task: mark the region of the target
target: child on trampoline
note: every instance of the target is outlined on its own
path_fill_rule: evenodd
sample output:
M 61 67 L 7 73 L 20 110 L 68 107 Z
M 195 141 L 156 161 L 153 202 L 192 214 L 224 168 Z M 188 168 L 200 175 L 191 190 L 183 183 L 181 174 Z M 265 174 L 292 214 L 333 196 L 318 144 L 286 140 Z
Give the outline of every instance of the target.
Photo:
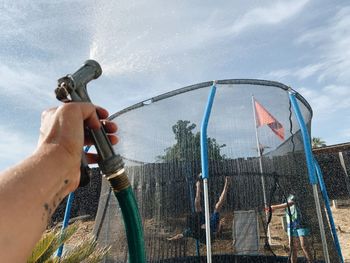
M 273 206 L 267 208 L 268 211 L 272 211 L 280 209 L 285 209 L 286 218 L 287 222 L 287 233 L 289 237 L 289 244 L 291 251 L 291 263 L 297 263 L 297 257 L 299 245 L 299 242 L 305 257 L 309 263 L 313 262 L 312 259 L 311 252 L 309 251 L 309 247 L 307 242 L 307 238 L 310 234 L 310 229 L 305 225 L 305 221 L 302 216 L 301 212 L 299 208 L 296 204 L 296 196 L 292 194 L 288 196 L 286 203 L 275 205 L 271 205 Z
M 196 183 L 195 209 L 195 213 L 190 214 L 187 218 L 186 226 L 185 230 L 181 233 L 167 239 L 169 241 L 181 239 L 185 237 L 191 237 L 196 239 L 205 244 L 206 242 L 206 238 L 205 227 L 206 229 L 205 220 L 205 216 L 201 206 L 201 183 L 199 179 Z M 210 220 L 210 227 L 211 235 L 214 239 L 217 235 L 221 233 L 223 224 L 225 219 L 220 219 L 220 211 L 225 201 L 227 193 L 228 187 L 228 178 L 226 175 L 224 187 L 222 192 L 217 203 L 216 203 L 214 211 L 211 215 Z

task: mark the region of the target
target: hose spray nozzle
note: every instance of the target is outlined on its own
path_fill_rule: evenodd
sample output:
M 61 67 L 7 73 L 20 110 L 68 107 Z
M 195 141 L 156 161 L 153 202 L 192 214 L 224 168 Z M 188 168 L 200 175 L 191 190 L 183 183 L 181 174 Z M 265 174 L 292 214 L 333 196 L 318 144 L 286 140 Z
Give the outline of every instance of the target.
M 75 73 L 63 77 L 58 80 L 58 86 L 55 90 L 56 96 L 57 99 L 63 102 L 67 102 L 71 101 L 78 102 L 91 102 L 87 90 L 87 83 L 94 79 L 97 79 L 102 73 L 102 69 L 98 62 L 91 60 L 87 60 L 82 67 L 78 69 Z M 109 181 L 120 181 L 122 182 L 112 184 L 113 188 L 119 188 L 119 186 L 123 188 L 127 179 L 124 169 L 124 164 L 120 155 L 116 154 L 115 153 L 111 144 L 103 127 L 98 130 L 90 130 L 93 139 L 95 147 L 99 156 L 99 160 L 98 164 L 102 172 Z M 86 173 L 89 173 L 87 164 L 83 155 L 82 162 L 82 170 L 81 181 L 86 180 Z M 121 188 L 116 190 L 122 190 Z
M 79 68 L 76 72 L 71 75 L 68 75 L 59 79 L 58 82 L 58 86 L 55 90 L 56 96 L 57 99 L 64 102 L 71 101 L 76 101 L 91 102 L 87 92 L 86 87 L 87 83 L 94 79 L 97 79 L 102 73 L 101 67 L 97 61 L 91 60 L 87 60 L 81 68 Z

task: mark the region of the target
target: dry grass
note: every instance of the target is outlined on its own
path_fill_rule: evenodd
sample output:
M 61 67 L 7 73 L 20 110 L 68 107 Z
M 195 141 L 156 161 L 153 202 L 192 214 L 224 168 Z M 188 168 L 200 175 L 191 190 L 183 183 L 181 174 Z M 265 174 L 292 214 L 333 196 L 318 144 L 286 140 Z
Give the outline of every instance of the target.
M 341 246 L 344 258 L 346 263 L 350 263 L 350 207 L 341 207 L 336 209 L 332 208 L 335 223 L 337 227 L 337 231 Z M 283 213 L 278 214 L 274 214 L 271 224 L 271 231 L 273 244 L 272 247 L 275 253 L 279 255 L 288 255 L 288 241 L 287 236 L 282 227 L 281 220 Z M 212 247 L 213 253 L 233 253 L 231 228 L 232 216 L 226 214 L 226 224 L 222 236 L 213 243 Z M 88 221 L 84 222 L 81 222 L 79 229 L 73 237 L 68 241 L 67 246 L 73 246 L 88 236 L 92 231 L 94 223 L 93 221 Z M 157 237 L 166 242 L 166 238 L 182 230 L 179 228 L 164 227 L 157 230 Z M 148 220 L 145 223 L 145 234 L 155 231 L 155 227 L 160 227 L 152 220 Z M 188 255 L 192 254 L 195 255 L 195 242 L 191 239 L 187 239 L 187 247 Z M 202 255 L 206 254 L 203 244 L 200 249 Z M 264 251 L 263 247 L 264 241 L 263 236 L 261 239 L 261 251 Z M 300 255 L 302 255 L 300 250 Z
M 76 244 L 77 244 L 84 240 L 87 240 L 88 238 L 92 233 L 93 228 L 94 224 L 94 221 L 87 221 L 83 222 L 80 222 L 78 223 L 79 227 L 75 234 L 68 240 L 67 245 L 75 246 L 73 245 Z

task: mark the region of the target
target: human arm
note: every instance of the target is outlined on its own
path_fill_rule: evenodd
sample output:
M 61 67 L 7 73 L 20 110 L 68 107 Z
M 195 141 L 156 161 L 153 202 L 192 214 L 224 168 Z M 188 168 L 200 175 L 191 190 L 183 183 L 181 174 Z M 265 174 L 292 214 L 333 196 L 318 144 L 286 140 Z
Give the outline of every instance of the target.
M 42 114 L 41 134 L 38 147 L 34 153 L 19 164 L 0 173 L 0 209 L 1 213 L 0 226 L 0 248 L 1 262 L 25 262 L 31 251 L 45 229 L 50 218 L 57 206 L 67 194 L 77 188 L 80 178 L 80 167 L 82 148 L 85 143 L 89 144 L 91 141 L 88 137 L 84 138 L 84 127 L 97 130 L 101 125 L 96 113 L 96 109 L 102 119 L 108 116 L 107 111 L 87 103 L 69 103 L 47 111 Z M 116 132 L 116 126 L 108 121 L 105 126 L 108 132 Z M 113 144 L 117 142 L 117 138 L 112 135 L 108 135 Z M 89 159 L 96 161 L 96 156 L 89 155 Z
M 181 233 L 179 234 L 178 234 L 172 237 L 167 238 L 168 241 L 178 240 L 183 238 L 185 236 Z
M 169 238 L 166 239 L 169 240 L 169 241 L 182 239 L 182 238 L 191 236 L 192 232 L 190 228 L 186 228 L 183 232 L 184 233 L 181 233 Z
M 271 207 L 266 207 L 265 209 L 267 212 L 271 210 L 273 211 L 287 208 L 289 205 L 289 207 L 293 205 L 294 205 L 294 201 L 288 201 L 288 202 L 280 204 L 274 205 L 269 206 Z

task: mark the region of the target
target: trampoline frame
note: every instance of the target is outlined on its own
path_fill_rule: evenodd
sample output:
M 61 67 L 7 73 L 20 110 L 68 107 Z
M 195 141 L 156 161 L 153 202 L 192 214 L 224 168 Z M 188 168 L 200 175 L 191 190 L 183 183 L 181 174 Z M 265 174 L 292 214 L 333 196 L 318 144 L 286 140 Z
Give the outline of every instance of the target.
M 215 95 L 215 90 L 213 93 L 213 88 L 216 88 L 216 85 L 224 84 L 231 85 L 248 85 L 267 86 L 279 88 L 287 92 L 289 96 L 289 100 L 296 115 L 303 137 L 303 142 L 305 149 L 306 161 L 308 165 L 308 170 L 310 182 L 313 188 L 313 192 L 318 218 L 321 234 L 326 263 L 330 262 L 329 259 L 329 255 L 324 233 L 324 229 L 322 229 L 323 221 L 320 211 L 320 200 L 318 199 L 317 186 L 320 180 L 315 173 L 315 166 L 310 144 L 310 137 L 298 104 L 296 98 L 306 107 L 310 114 L 310 119 L 312 118 L 313 114 L 311 107 L 307 101 L 298 93 L 290 87 L 278 82 L 265 80 L 251 79 L 225 79 L 227 80 L 208 81 L 174 90 L 148 99 L 128 107 L 111 115 L 109 118 L 111 120 L 119 116 L 132 110 L 140 108 L 151 104 L 155 102 L 197 89 L 213 87 L 209 94 L 208 102 L 205 114 L 203 118 L 201 134 L 204 134 L 203 140 L 201 138 L 201 143 L 206 140 L 206 134 L 204 131 L 208 122 L 211 108 Z M 206 150 L 204 146 L 201 151 L 203 175 L 203 179 L 207 180 L 208 176 L 205 172 L 208 168 L 208 163 Z M 337 234 L 332 232 L 336 244 L 337 238 Z M 338 252 L 342 262 L 343 262 L 340 248 Z M 328 215 L 328 220 L 332 221 L 332 215 Z M 207 258 L 207 262 L 211 262 L 211 258 Z M 322 192 L 326 191 L 322 188 Z M 207 254 L 211 256 L 211 252 Z M 326 201 L 326 206 L 329 205 Z M 209 213 L 209 210 L 204 213 Z M 336 245 L 338 251 L 337 243 Z
M 194 90 L 202 88 L 207 88 L 212 87 L 213 81 L 207 81 L 177 89 L 142 101 L 119 111 L 109 116 L 110 120 L 115 118 L 129 111 L 145 106 L 149 105 L 152 103 L 184 93 Z M 266 80 L 252 79 L 226 79 L 224 80 L 216 80 L 216 85 L 227 84 L 237 85 L 241 84 L 261 86 L 271 86 L 279 88 L 286 91 L 292 91 L 295 95 L 298 100 L 303 103 L 305 107 L 309 110 L 311 119 L 313 115 L 313 112 L 311 107 L 304 97 L 290 87 L 279 82 Z

